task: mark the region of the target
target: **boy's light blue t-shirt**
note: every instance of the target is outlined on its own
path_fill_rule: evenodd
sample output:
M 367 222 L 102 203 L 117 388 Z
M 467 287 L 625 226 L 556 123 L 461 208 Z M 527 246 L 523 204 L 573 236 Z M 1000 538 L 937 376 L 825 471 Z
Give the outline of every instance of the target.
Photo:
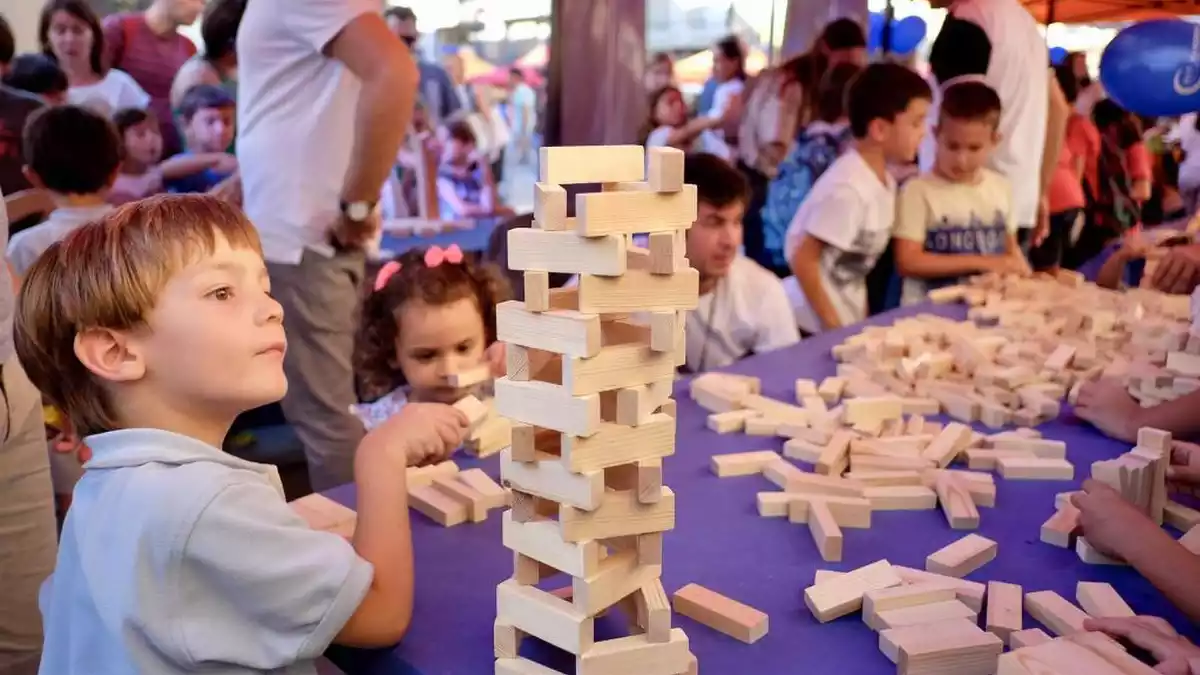
M 74 492 L 74 500 L 63 529 L 55 574 L 42 587 L 41 602 L 45 632 L 44 654 L 39 673 L 46 675 L 120 675 L 140 673 L 316 673 L 313 660 L 321 655 L 359 606 L 374 576 L 371 564 L 358 557 L 348 542 L 334 534 L 312 530 L 286 505 L 274 467 L 243 461 L 193 438 L 155 429 L 129 429 L 95 435 L 85 439 L 94 454 Z

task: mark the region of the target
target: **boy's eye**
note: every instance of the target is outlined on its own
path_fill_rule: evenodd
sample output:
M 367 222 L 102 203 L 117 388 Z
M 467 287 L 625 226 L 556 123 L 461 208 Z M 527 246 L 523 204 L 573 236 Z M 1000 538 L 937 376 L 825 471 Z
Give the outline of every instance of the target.
M 458 344 L 456 348 L 459 354 L 465 354 L 470 351 L 472 346 L 470 342 L 464 342 Z
M 226 301 L 232 299 L 233 295 L 233 290 L 229 287 L 220 287 L 210 292 L 208 296 L 220 301 Z

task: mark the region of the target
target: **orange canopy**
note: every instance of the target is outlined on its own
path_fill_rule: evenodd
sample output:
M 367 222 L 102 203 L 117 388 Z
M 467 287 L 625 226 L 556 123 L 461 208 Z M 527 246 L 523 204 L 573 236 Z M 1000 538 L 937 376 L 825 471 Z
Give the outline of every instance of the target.
M 1175 17 L 1181 15 L 1200 14 L 1200 0 L 1020 0 L 1040 22 L 1045 23 L 1049 18 L 1051 5 L 1053 5 L 1053 18 L 1054 22 L 1073 23 L 1085 23 L 1115 21 L 1140 20 Z

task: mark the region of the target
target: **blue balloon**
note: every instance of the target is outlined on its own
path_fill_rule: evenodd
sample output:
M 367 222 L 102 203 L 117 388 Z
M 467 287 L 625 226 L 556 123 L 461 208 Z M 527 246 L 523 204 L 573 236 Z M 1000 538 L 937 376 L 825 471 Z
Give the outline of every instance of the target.
M 906 55 L 915 51 L 926 37 L 927 29 L 925 21 L 918 16 L 910 16 L 893 24 L 892 31 L 891 52 L 901 55 Z
M 882 39 L 884 26 L 886 21 L 884 15 L 878 12 L 869 13 L 867 37 L 867 43 L 868 51 L 873 52 L 880 50 L 882 47 Z
M 1109 44 L 1103 54 L 1100 67 L 1100 81 L 1111 98 L 1127 110 L 1145 116 L 1173 116 L 1200 111 L 1200 54 L 1194 50 L 1200 36 L 1200 25 L 1178 20 L 1154 20 L 1133 25 L 1120 32 Z
M 1065 47 L 1052 47 L 1049 52 L 1050 63 L 1055 66 L 1061 65 L 1064 62 L 1068 55 L 1068 51 Z

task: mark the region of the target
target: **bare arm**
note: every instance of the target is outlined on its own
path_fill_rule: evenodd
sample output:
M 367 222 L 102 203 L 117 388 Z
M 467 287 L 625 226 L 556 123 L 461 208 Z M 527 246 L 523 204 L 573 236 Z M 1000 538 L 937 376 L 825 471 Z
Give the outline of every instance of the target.
M 1099 287 L 1116 290 L 1121 287 L 1126 267 L 1130 259 L 1123 248 L 1119 248 L 1106 260 L 1097 274 L 1095 282 Z
M 1144 531 L 1129 534 L 1137 544 L 1121 551 L 1127 561 L 1168 599 L 1194 622 L 1200 622 L 1200 584 L 1195 583 L 1200 577 L 1200 557 L 1187 550 L 1159 527 L 1146 527 Z
M 1171 401 L 1167 401 L 1148 408 L 1140 408 L 1128 426 L 1135 430 L 1144 427 L 1151 427 L 1168 431 L 1174 435 L 1187 437 L 1200 433 L 1200 416 L 1194 414 L 1200 404 L 1200 391 L 1190 393 Z
M 158 169 L 162 174 L 164 180 L 173 180 L 193 175 L 214 167 L 218 163 L 225 157 L 225 153 L 204 153 L 193 155 L 177 155 L 165 160 L 159 165 Z
M 965 255 L 932 253 L 924 250 L 923 244 L 907 239 L 896 237 L 894 241 L 897 271 L 901 276 L 920 279 L 933 279 L 960 276 L 991 271 L 1002 266 L 1006 256 Z
M 341 198 L 348 202 L 376 202 L 411 121 L 418 80 L 417 68 L 409 52 L 390 31 L 380 14 L 361 14 L 344 27 L 326 48 L 327 55 L 343 63 L 362 81 L 357 110 L 351 163 L 341 191 Z
M 688 121 L 685 125 L 672 129 L 667 138 L 666 144 L 671 147 L 684 148 L 689 147 L 696 138 L 705 131 L 719 126 L 723 118 L 701 116 Z
M 805 234 L 791 260 L 791 267 L 805 296 L 824 329 L 828 330 L 840 327 L 841 321 L 823 286 L 820 276 L 820 258 L 826 244 L 820 240 Z
M 1071 113 L 1071 108 L 1055 77 L 1049 77 L 1049 105 L 1044 146 L 1040 172 L 1041 182 L 1041 193 L 1045 194 L 1048 190 L 1061 153 L 1065 137 L 1067 124 Z
M 411 622 L 413 589 L 411 524 L 409 520 L 407 486 L 403 474 L 380 469 L 379 455 L 385 454 L 384 439 L 368 435 L 359 446 L 355 458 L 355 481 L 358 490 L 356 510 L 358 514 L 353 541 L 354 548 L 360 556 L 376 566 L 370 589 L 357 609 L 339 633 L 335 642 L 348 646 L 379 646 L 397 642 L 402 638 Z

